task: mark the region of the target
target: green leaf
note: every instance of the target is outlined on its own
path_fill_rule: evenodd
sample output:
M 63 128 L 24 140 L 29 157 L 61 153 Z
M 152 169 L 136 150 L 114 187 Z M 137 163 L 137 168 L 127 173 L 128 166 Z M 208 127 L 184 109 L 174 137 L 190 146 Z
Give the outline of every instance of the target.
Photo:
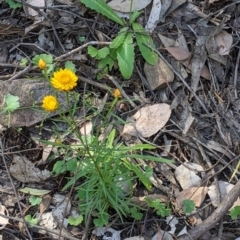
M 34 196 L 35 195 L 31 195 L 29 198 L 29 202 L 30 202 L 32 206 L 38 205 L 42 202 L 42 198 Z
M 184 213 L 192 213 L 193 212 L 195 208 L 195 204 L 194 201 L 190 200 L 191 199 L 187 199 L 183 201 L 183 209 Z
M 8 94 L 8 95 L 4 97 L 6 106 L 2 112 L 7 112 L 5 111 L 12 112 L 19 108 L 20 106 L 19 101 L 19 97 L 17 96 L 13 96 L 15 95 Z
M 76 226 L 82 223 L 83 219 L 83 216 L 81 215 L 80 214 L 77 218 L 73 218 L 71 215 L 68 219 L 68 223 L 73 226 Z
M 238 217 L 239 215 L 240 217 L 240 206 L 236 206 L 230 210 L 230 215 L 233 220 L 237 219 Z
M 85 43 L 86 37 L 84 36 L 80 36 L 79 39 L 79 41 L 83 43 L 84 41 Z
M 156 48 L 151 37 L 148 34 L 144 28 L 138 23 L 133 23 L 132 26 L 135 32 L 135 33 L 137 44 L 141 53 L 144 58 L 149 64 L 154 65 L 158 62 L 158 54 L 145 45 L 146 44 L 150 46 L 154 49 L 156 49 Z
M 74 158 L 68 161 L 67 162 L 67 170 L 73 173 L 74 173 L 77 167 L 77 160 L 78 159 Z
M 21 8 L 22 6 L 22 4 L 17 2 L 13 0 L 4 0 L 7 2 L 11 9 Z
M 147 176 L 140 170 L 139 170 L 138 166 L 135 165 L 131 163 L 126 159 L 122 159 L 123 162 L 125 166 L 136 174 L 139 179 L 144 185 L 147 189 L 147 190 L 151 190 L 152 186 L 151 182 Z
M 123 157 L 138 158 L 152 161 L 166 163 L 170 163 L 174 162 L 172 160 L 164 159 L 165 158 L 151 156 L 145 155 L 130 154 L 128 155 L 123 155 Z
M 145 198 L 145 199 L 149 207 L 154 208 L 156 210 L 156 214 L 162 217 L 165 217 L 170 215 L 171 211 L 172 210 L 168 208 L 166 204 L 160 202 L 160 200 L 156 199 L 157 200 L 152 200 L 148 197 Z
M 30 215 L 26 215 L 25 217 L 25 221 L 31 224 L 36 225 L 37 225 L 38 221 L 37 218 L 34 218 Z
M 142 12 L 135 11 L 132 13 L 131 14 L 129 21 L 130 25 L 135 22 L 135 20 L 139 17 Z
M 100 217 L 95 219 L 94 218 L 94 223 L 96 227 L 102 227 L 107 225 L 108 223 L 109 218 L 109 214 L 104 212 L 102 213 L 101 213 Z
M 57 174 L 63 173 L 67 170 L 66 167 L 66 163 L 63 159 L 62 161 L 58 161 L 54 164 L 53 171 L 54 172 Z
M 35 55 L 32 60 L 33 64 L 38 65 L 39 60 L 41 59 L 45 61 L 47 65 L 48 65 L 52 64 L 53 60 L 53 59 L 52 55 L 48 54 L 41 54 L 39 55 Z
M 112 58 L 108 55 L 109 56 L 107 56 L 99 61 L 98 65 L 98 69 L 103 69 L 108 65 L 109 70 L 111 70 L 114 64 L 114 62 Z
M 130 28 L 127 27 L 125 27 L 121 29 L 116 37 L 109 46 L 109 47 L 113 49 L 114 48 L 118 48 L 123 42 L 127 34 L 127 30 Z
M 76 72 L 76 68 L 74 63 L 72 61 L 68 61 L 66 62 L 65 63 L 65 68 L 71 70 L 75 73 Z
M 88 54 L 93 58 L 95 58 L 97 56 L 98 52 L 98 50 L 94 47 L 90 45 L 89 47 L 88 45 Z
M 28 62 L 28 59 L 26 58 L 22 58 L 20 62 L 20 66 L 26 66 Z
M 24 193 L 33 195 L 38 196 L 42 196 L 49 193 L 50 192 L 52 191 L 48 190 L 38 189 L 26 187 L 19 190 L 19 191 Z
M 230 179 L 229 182 L 231 182 L 231 181 L 238 171 L 238 170 L 240 166 L 240 161 L 239 159 L 237 166 L 236 166 Z
M 128 33 L 122 45 L 118 48 L 117 53 L 117 58 L 120 71 L 122 75 L 125 79 L 129 79 L 131 76 L 133 71 L 134 61 L 134 51 L 133 38 L 132 40 L 133 35 L 132 33 Z
M 99 59 L 105 58 L 109 53 L 109 48 L 107 47 L 103 47 L 102 49 L 98 50 L 96 58 Z
M 125 24 L 123 20 L 106 4 L 104 0 L 80 0 L 80 2 L 84 4 L 87 7 L 98 12 L 117 23 L 123 26 Z
M 143 215 L 144 214 L 140 213 L 136 207 L 134 207 L 130 209 L 131 216 L 138 221 L 140 221 L 142 219 Z
M 149 166 L 148 165 L 144 168 L 146 177 L 147 177 L 149 178 L 153 176 L 153 169 Z

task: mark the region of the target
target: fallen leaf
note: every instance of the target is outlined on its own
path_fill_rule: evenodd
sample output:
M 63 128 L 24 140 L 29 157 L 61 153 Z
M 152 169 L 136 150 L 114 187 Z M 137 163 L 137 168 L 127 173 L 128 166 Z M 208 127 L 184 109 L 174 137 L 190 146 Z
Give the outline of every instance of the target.
M 151 240 L 173 240 L 173 239 L 169 233 L 160 229 L 159 231 L 161 232 L 156 233 L 152 238 Z
M 153 2 L 151 12 L 147 23 L 145 27 L 146 31 L 150 32 L 154 32 L 152 31 L 154 30 L 156 26 L 159 21 L 161 9 L 161 1 L 159 0 L 153 0 Z
M 230 182 L 218 181 L 220 193 L 221 199 L 224 199 L 228 194 L 234 186 L 235 185 L 228 183 Z M 217 197 L 217 192 L 216 188 L 215 183 L 212 183 L 210 187 L 209 186 L 208 194 L 214 207 L 218 207 L 220 203 L 218 202 Z M 235 207 L 240 205 L 240 198 L 239 196 L 237 200 L 236 200 L 231 208 Z
M 158 132 L 161 128 L 163 128 L 169 119 L 171 114 L 171 112 L 170 105 L 163 103 L 159 103 L 161 104 L 156 104 L 149 106 L 144 107 L 137 111 L 130 119 L 131 122 L 125 124 L 122 135 L 123 134 L 127 134 L 133 136 L 149 137 L 153 135 Z
M 126 240 L 144 240 L 144 238 L 143 237 L 135 236 L 133 237 L 123 239 Z
M 215 41 L 218 49 L 218 53 L 221 55 L 228 55 L 230 51 L 233 41 L 232 35 L 223 30 L 213 38 L 215 38 Z
M 189 167 L 190 168 L 188 168 L 183 165 L 178 166 L 175 171 L 175 176 L 182 188 L 183 189 L 185 189 L 193 187 L 199 187 L 201 182 L 201 179 L 194 171 L 189 169 L 195 169 L 198 171 L 204 171 L 204 170 L 201 165 L 194 163 L 185 163 L 185 165 Z
M 155 65 L 151 65 L 146 62 L 144 66 L 144 71 L 150 86 L 152 90 L 155 90 L 161 87 L 162 86 L 166 86 L 167 81 L 169 83 L 173 81 L 174 79 L 174 74 L 170 68 L 167 65 L 160 57 L 158 60 L 158 63 Z
M 194 201 L 196 207 L 200 207 L 200 206 L 204 200 L 206 195 L 208 191 L 208 187 L 190 187 L 192 188 L 185 189 L 179 193 L 176 197 L 179 209 L 183 208 L 182 207 L 183 201 L 188 199 Z
M 166 48 L 165 48 L 176 60 L 181 61 L 185 60 L 187 61 L 191 54 L 190 52 L 180 47 L 168 47 Z
M 51 195 L 48 194 L 43 196 L 42 201 L 39 206 L 39 210 L 40 214 L 43 214 L 45 210 L 47 210 L 50 204 L 52 199 Z
M 24 193 L 36 196 L 42 196 L 49 193 L 50 192 L 51 192 L 50 190 L 38 189 L 26 187 L 19 190 L 19 191 Z
M 16 179 L 21 182 L 27 183 L 32 182 L 38 182 L 38 183 L 47 179 L 51 176 L 51 172 L 45 169 L 46 170 L 41 171 L 40 169 L 36 168 L 34 164 L 27 159 L 27 157 L 14 155 L 13 158 L 12 164 L 10 166 L 9 170 L 12 176 Z
M 3 218 L 5 217 L 0 216 L 0 230 L 4 229 L 6 225 L 7 225 L 9 221 L 8 222 L 8 218 Z M 2 205 L 0 205 L 0 214 L 4 215 L 9 216 L 9 215 L 8 211 L 6 207 Z
M 27 3 L 35 7 L 45 7 L 45 0 L 26 0 Z M 39 15 L 38 12 L 33 9 L 33 8 L 28 7 L 26 8 L 27 10 L 25 12 L 26 14 L 31 16 L 34 17 Z M 40 11 L 43 11 L 43 9 L 40 9 Z
M 87 121 L 84 123 L 83 124 L 80 129 L 80 132 L 82 136 L 86 136 L 90 134 L 92 132 L 92 128 L 93 126 L 91 121 Z
M 151 3 L 151 0 L 140 0 L 136 1 L 128 0 L 122 1 L 124 0 L 113 0 L 109 2 L 108 5 L 113 9 L 120 12 L 130 12 L 130 10 L 134 11 L 138 11 L 145 8 L 147 5 Z M 131 7 L 131 1 L 132 3 L 132 10 Z
M 174 58 L 179 61 L 182 61 L 182 64 L 188 68 L 189 69 L 193 68 L 191 62 L 188 61 L 192 60 L 190 58 L 191 53 L 184 49 L 180 47 L 167 47 L 169 48 L 164 48 L 170 53 L 171 53 Z M 204 65 L 201 71 L 201 76 L 206 79 L 210 80 L 210 73 L 206 65 Z
M 170 38 L 168 38 L 160 34 L 158 34 L 158 36 L 160 39 L 165 48 L 171 47 L 174 46 L 174 45 L 176 41 Z
M 112 229 L 114 228 L 106 227 L 98 227 L 96 228 L 91 232 L 95 235 L 99 237 L 102 237 L 102 239 L 110 239 L 108 236 L 109 236 L 108 232 L 110 232 L 111 233 L 111 240 L 119 240 L 121 239 L 120 235 L 122 231 L 123 230 L 119 231 Z
M 211 4 L 218 1 L 220 0 L 209 0 L 209 4 Z

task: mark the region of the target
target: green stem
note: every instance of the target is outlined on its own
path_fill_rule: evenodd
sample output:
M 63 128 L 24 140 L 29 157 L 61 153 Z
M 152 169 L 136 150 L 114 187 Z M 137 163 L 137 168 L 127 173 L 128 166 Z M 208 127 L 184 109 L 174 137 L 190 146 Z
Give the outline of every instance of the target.
M 89 156 L 93 162 L 96 169 L 101 179 L 104 181 L 104 179 L 99 168 L 96 160 L 92 155 L 89 150 L 88 146 L 85 146 L 86 145 L 83 140 L 81 135 L 77 129 L 74 118 L 73 114 L 71 110 L 71 107 L 69 97 L 69 92 L 66 92 L 67 106 L 68 110 L 69 108 L 70 118 L 70 123 L 68 119 L 64 117 L 64 118 L 67 122 L 70 127 L 74 126 L 72 130 L 73 130 L 83 146 L 84 146 L 86 151 Z

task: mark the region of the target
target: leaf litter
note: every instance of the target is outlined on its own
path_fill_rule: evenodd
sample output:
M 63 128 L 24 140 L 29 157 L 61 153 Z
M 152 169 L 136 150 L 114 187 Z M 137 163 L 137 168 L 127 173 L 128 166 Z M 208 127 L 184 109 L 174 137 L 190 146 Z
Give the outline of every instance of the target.
M 171 164 L 145 163 L 144 168 L 148 165 L 161 180 L 151 192 L 141 191 L 142 186 L 136 185 L 133 190 L 139 194 L 137 198 L 152 196 L 162 201 L 180 202 L 172 210 L 174 225 L 170 221 L 155 227 L 158 217 L 154 211 L 149 211 L 148 220 L 155 218 L 151 224 L 136 223 L 142 228 L 144 239 L 170 239 L 177 236 L 181 240 L 185 239 L 188 234 L 195 240 L 201 232 L 196 229 L 203 227 L 202 223 L 211 217 L 206 212 L 214 213 L 219 206 L 227 206 L 226 199 L 232 197 L 231 190 L 238 186 L 239 178 L 239 120 L 239 51 L 237 47 L 239 31 L 239 2 L 212 1 L 200 6 L 197 1 L 164 1 L 158 2 L 158 8 L 154 8 L 157 1 L 133 1 L 133 10 L 145 10 L 145 18 L 142 14 L 138 24 L 149 29 L 159 52 L 162 56 L 158 58 L 158 64 L 154 66 L 146 64 L 136 50 L 137 61 L 133 67 L 140 69 L 126 82 L 120 77 L 117 64 L 109 74 L 117 77 L 118 86 L 104 78 L 100 81 L 88 81 L 86 89 L 93 92 L 98 99 L 103 99 L 106 84 L 113 88 L 120 86 L 128 98 L 134 100 L 136 107 L 130 106 L 123 97 L 116 113 L 123 123 L 119 128 L 119 137 L 126 145 L 129 140 L 125 135 L 130 135 L 130 142 L 144 141 L 154 144 L 158 148 L 151 153 L 176 160 Z M 83 6 L 64 2 L 67 12 L 63 13 L 57 3 L 51 3 L 53 7 L 40 10 L 44 13 L 40 18 L 39 11 L 30 13 L 30 22 L 23 24 L 22 17 L 27 8 L 19 9 L 22 15 L 12 12 L 10 17 L 6 15 L 6 21 L 0 21 L 2 37 L 6 43 L 7 55 L 0 64 L 2 72 L 0 88 L 2 111 L 7 98 L 8 111 L 14 110 L 10 120 L 11 126 L 28 128 L 43 121 L 43 115 L 29 108 L 34 104 L 39 104 L 41 97 L 49 90 L 42 80 L 31 85 L 26 77 L 36 77 L 36 71 L 32 68 L 21 68 L 20 61 L 27 56 L 30 60 L 36 52 L 45 53 L 60 57 L 67 51 L 77 49 L 82 42 L 113 40 L 119 29 L 114 28 L 111 21 L 88 10 Z M 32 144 L 28 145 L 25 134 L 14 136 L 6 134 L 6 129 L 0 133 L 5 145 L 4 153 L 8 156 L 8 149 L 19 152 L 19 156 L 14 153 L 9 159 L 9 170 L 14 179 L 14 187 L 21 193 L 24 188 L 18 184 L 27 184 L 24 194 L 24 210 L 28 211 L 30 194 L 48 196 L 38 212 L 42 218 L 42 225 L 57 232 L 54 236 L 58 236 L 61 223 L 64 216 L 64 225 L 68 231 L 64 236 L 72 236 L 70 228 L 67 222 L 66 213 L 70 214 L 74 204 L 74 193 L 60 193 L 62 178 L 54 179 L 51 173 L 50 161 L 57 159 L 56 148 L 46 144 L 48 152 L 39 157 L 33 157 L 21 150 L 34 148 Z M 211 237 L 219 233 L 219 238 L 229 239 L 230 230 L 232 235 L 231 239 L 236 239 L 240 235 L 228 211 L 233 206 L 240 206 L 239 199 L 235 198 L 232 205 L 221 212 L 228 212 L 221 216 L 228 225 L 224 225 L 221 233 L 217 232 L 218 224 L 213 222 L 210 226 L 212 230 L 204 229 Z M 78 61 L 79 74 L 96 80 L 97 66 L 94 61 L 90 62 L 86 51 L 82 49 L 61 59 Z M 6 210 L 14 205 L 18 197 L 13 198 L 14 191 L 8 189 L 6 169 L 1 168 L 0 186 L 2 190 L 2 201 Z M 125 230 L 125 226 L 117 224 L 113 221 L 111 227 L 113 236 L 119 239 L 140 239 L 138 230 L 134 229 L 131 237 Z M 79 131 L 90 134 L 96 130 L 96 116 L 87 115 L 87 119 L 81 115 L 75 118 L 81 121 Z M 192 200 L 195 204 L 194 217 L 199 210 L 198 220 L 194 221 L 182 211 L 183 200 Z M 54 142 L 58 140 L 52 130 L 53 126 L 43 122 L 43 136 Z M 116 10 L 129 13 L 129 1 L 111 1 Z M 74 137 L 58 124 L 61 129 L 64 137 L 62 141 L 74 143 Z M 3 126 L 7 126 L 7 113 L 2 112 L 0 122 Z M 14 39 L 21 49 L 12 47 L 8 40 L 9 36 Z M 43 2 L 31 1 L 32 6 L 45 6 Z M 104 112 L 110 97 L 104 98 L 105 104 L 100 110 Z M 130 47 L 126 45 L 120 58 L 126 58 L 125 51 Z M 175 227 L 174 231 L 162 232 L 167 227 Z M 40 236 L 47 236 L 51 234 L 44 230 Z M 181 220 L 183 216 L 189 220 L 188 224 Z M 56 190 L 60 196 L 52 194 L 52 189 Z M 28 38 L 21 42 L 24 32 Z M 174 192 L 166 191 L 167 184 Z M 9 220 L 1 223 L 6 228 Z M 105 239 L 110 238 L 104 229 Z M 70 202 L 66 194 L 72 194 Z M 157 55 L 153 55 L 151 60 L 155 61 Z M 55 182 L 49 190 L 47 185 Z M 146 202 L 138 200 L 140 206 Z M 35 146 L 43 147 L 36 141 Z M 203 105 L 208 110 L 209 114 L 204 110 Z M 104 138 L 105 129 L 101 129 Z M 20 107 L 25 109 L 13 110 Z M 85 88 L 79 86 L 80 91 Z M 109 121 L 109 125 L 115 124 Z M 88 235 L 94 234 L 89 231 Z M 47 136 L 46 132 L 52 136 Z

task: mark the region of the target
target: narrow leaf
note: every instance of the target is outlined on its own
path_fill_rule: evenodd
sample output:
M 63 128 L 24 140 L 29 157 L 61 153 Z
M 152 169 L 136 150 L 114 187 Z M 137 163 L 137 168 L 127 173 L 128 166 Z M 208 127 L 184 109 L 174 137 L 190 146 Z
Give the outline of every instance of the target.
M 122 159 L 125 166 L 136 174 L 139 179 L 144 185 L 148 190 L 151 190 L 152 186 L 151 182 L 147 176 L 145 176 L 145 174 L 140 170 L 139 169 L 137 166 L 131 163 L 127 160 L 126 159 Z
M 133 71 L 134 61 L 134 51 L 133 38 L 132 40 L 133 35 L 132 33 L 128 33 L 123 43 L 117 51 L 117 58 L 120 71 L 122 75 L 125 79 L 129 79 L 131 76 Z
M 124 25 L 124 21 L 107 5 L 104 1 L 105 0 L 80 0 L 80 2 L 84 4 L 87 7 L 98 12 L 117 23 L 123 26 Z
M 123 42 L 127 34 L 128 27 L 125 27 L 121 29 L 116 37 L 109 46 L 111 48 L 118 48 Z
M 133 11 L 135 12 L 131 13 L 131 18 L 130 16 L 129 22 L 130 24 L 134 23 L 137 18 L 139 17 L 142 12 L 137 11 Z
M 151 37 L 148 34 L 144 28 L 138 23 L 133 23 L 132 26 L 135 32 L 135 33 L 137 44 L 141 53 L 144 58 L 149 64 L 154 65 L 157 63 L 158 59 L 158 54 L 148 47 L 147 45 L 151 46 L 153 49 L 157 49 L 156 48 Z

